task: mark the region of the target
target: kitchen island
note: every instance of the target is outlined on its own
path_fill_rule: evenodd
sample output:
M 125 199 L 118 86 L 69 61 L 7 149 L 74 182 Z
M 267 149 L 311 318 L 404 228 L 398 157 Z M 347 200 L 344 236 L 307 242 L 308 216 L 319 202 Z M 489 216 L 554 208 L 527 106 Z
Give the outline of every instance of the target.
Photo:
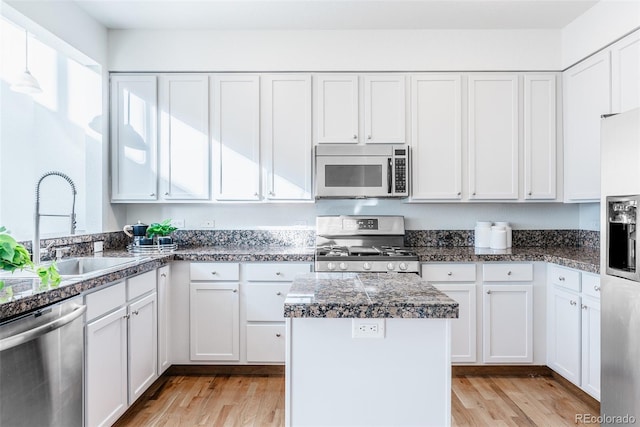
M 445 426 L 451 423 L 451 396 L 450 319 L 458 317 L 458 304 L 415 274 L 363 273 L 313 273 L 297 276 L 285 301 L 284 309 L 287 326 L 286 373 L 286 426 Z

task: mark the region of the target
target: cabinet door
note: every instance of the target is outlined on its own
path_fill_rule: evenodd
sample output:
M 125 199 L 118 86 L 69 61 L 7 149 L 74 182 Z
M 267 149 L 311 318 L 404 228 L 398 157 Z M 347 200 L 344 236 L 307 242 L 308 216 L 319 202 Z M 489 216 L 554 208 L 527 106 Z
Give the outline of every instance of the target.
M 533 332 L 532 297 L 533 289 L 532 285 L 500 284 L 502 285 L 483 285 L 483 358 L 485 363 L 531 363 L 533 359 Z
M 110 314 L 86 325 L 86 398 L 86 426 L 110 426 L 124 413 L 128 406 L 127 393 L 127 335 L 126 306 Z
M 640 31 L 636 31 L 611 46 L 612 58 L 612 112 L 621 113 L 636 108 L 640 107 Z
M 272 324 L 258 324 L 247 325 L 247 362 L 252 363 L 281 363 L 285 362 L 285 327 L 284 323 Z
M 600 400 L 600 342 L 600 304 L 598 300 L 585 296 L 582 300 L 582 347 L 582 373 L 581 384 L 583 389 L 597 399 Z
M 518 77 L 514 75 L 484 76 L 476 75 L 469 77 L 469 94 L 468 99 L 469 183 L 470 199 L 518 199 Z
M 610 112 L 610 65 L 609 52 L 607 51 L 596 55 L 576 65 L 563 73 L 564 85 L 564 113 L 563 118 L 564 140 L 564 195 L 566 201 L 600 201 L 600 127 L 601 115 Z
M 358 143 L 359 97 L 358 90 L 358 75 L 341 75 L 326 74 L 317 76 L 317 108 L 316 113 L 317 143 Z
M 191 283 L 190 288 L 190 360 L 239 361 L 239 312 L 238 283 Z
M 207 200 L 210 196 L 210 176 L 209 169 L 210 161 L 209 138 L 209 100 L 208 79 L 206 75 L 187 75 L 168 75 L 160 77 L 160 129 L 161 149 L 160 153 L 161 163 L 161 198 L 168 200 Z
M 144 200 L 157 200 L 157 85 L 155 76 L 111 76 L 111 138 L 112 160 L 112 200 L 117 201 Z
M 134 403 L 157 378 L 157 294 L 153 293 L 129 305 L 129 332 L 128 337 L 129 359 L 129 404 Z
M 462 194 L 461 181 L 462 148 L 461 131 L 462 120 L 461 113 L 461 79 L 459 75 L 417 75 L 412 77 L 411 87 L 412 97 L 412 199 L 419 200 L 442 199 L 460 199 Z
M 452 319 L 451 348 L 451 358 L 452 362 L 476 362 L 476 285 L 475 284 L 435 284 L 435 287 L 443 292 L 459 304 L 459 317 L 456 319 Z
M 217 75 L 212 77 L 213 103 L 212 119 L 213 127 L 213 166 L 214 197 L 219 200 L 258 200 L 260 196 L 259 131 L 259 76 Z
M 550 303 L 548 313 L 548 363 L 551 368 L 576 385 L 580 386 L 580 337 L 581 333 L 580 326 L 581 321 L 580 298 L 576 293 L 564 291 L 555 286 L 551 287 Z
M 545 75 L 524 75 L 524 198 L 534 200 L 552 200 L 556 198 L 556 75 L 543 74 Z
M 406 87 L 405 76 L 391 75 L 365 75 L 364 80 L 364 115 L 365 139 L 366 143 L 405 143 L 406 124 L 405 99 Z
M 169 331 L 169 326 L 171 323 L 169 305 L 169 298 L 170 272 L 170 266 L 166 265 L 158 269 L 157 274 L 158 319 L 158 375 L 161 375 L 171 364 L 169 349 L 170 338 Z
M 264 161 L 266 176 L 266 198 L 276 200 L 310 200 L 312 195 L 311 185 L 312 169 L 311 112 L 311 75 L 268 75 L 262 77 L 263 102 L 264 150 Z

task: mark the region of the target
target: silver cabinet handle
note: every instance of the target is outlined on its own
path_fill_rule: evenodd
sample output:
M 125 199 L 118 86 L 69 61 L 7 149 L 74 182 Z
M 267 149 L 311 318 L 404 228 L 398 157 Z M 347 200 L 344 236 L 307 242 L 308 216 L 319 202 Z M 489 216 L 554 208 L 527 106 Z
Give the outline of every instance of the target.
M 281 334 L 280 333 L 276 333 L 276 337 L 281 337 Z
M 570 305 L 574 306 L 577 305 L 577 302 L 572 300 L 570 300 Z
M 259 197 L 259 195 L 257 192 L 255 193 L 254 194 L 255 197 Z
M 446 274 L 449 276 L 452 276 L 453 273 L 450 271 Z
M 588 307 L 586 305 L 582 304 L 581 306 L 583 310 L 586 310 Z
M 164 273 L 161 273 L 161 277 L 165 278 L 168 276 Z
M 532 194 L 531 190 L 530 192 L 529 190 L 528 195 L 531 196 Z
M 212 275 L 216 275 L 218 273 L 216 271 L 212 271 L 211 273 Z
M 138 315 L 139 314 L 138 310 L 134 311 L 131 313 L 134 315 Z
M 155 193 L 150 193 L 151 198 L 152 197 L 155 197 Z
M 373 138 L 371 137 L 373 136 L 369 135 L 368 134 L 367 139 L 371 140 Z
M 353 139 L 357 139 L 357 135 L 355 133 L 353 136 Z
M 279 272 L 274 273 L 278 276 L 279 276 L 283 273 Z
M 268 195 L 269 194 L 271 196 L 275 196 L 275 193 L 273 191 L 269 191 Z
M 237 289 L 233 289 L 233 293 L 237 293 L 239 291 Z
M 600 292 L 600 286 L 594 285 L 594 291 L 599 292 Z
M 507 274 L 509 276 L 513 275 L 512 274 L 512 271 L 508 271 Z
M 457 196 L 461 196 L 461 192 L 459 192 L 461 191 L 457 192 Z
M 486 292 L 487 294 L 491 294 L 492 293 L 491 290 L 487 290 Z
M 565 277 L 561 276 L 559 276 L 558 279 L 560 281 L 565 281 Z
M 39 337 L 64 326 L 73 321 L 85 313 L 87 308 L 85 304 L 81 306 L 78 306 L 71 312 L 61 317 L 43 325 L 34 328 L 21 333 L 16 334 L 0 340 L 0 352 L 7 350 Z
M 130 314 L 127 314 L 122 317 L 125 319 L 129 319 L 131 317 Z
M 277 296 L 281 296 L 283 294 L 281 292 L 277 292 L 276 294 Z
M 165 196 L 169 196 L 170 193 L 169 192 L 165 192 L 164 194 Z
M 476 192 L 473 192 L 472 195 L 475 196 L 476 194 Z

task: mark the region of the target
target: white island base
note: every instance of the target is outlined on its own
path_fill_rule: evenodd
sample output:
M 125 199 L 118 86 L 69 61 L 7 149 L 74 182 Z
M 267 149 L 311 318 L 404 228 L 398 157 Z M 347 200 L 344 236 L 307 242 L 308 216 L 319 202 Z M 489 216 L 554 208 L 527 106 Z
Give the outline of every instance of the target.
M 384 338 L 352 338 L 352 318 L 287 318 L 286 381 L 285 426 L 301 427 L 312 426 L 322 427 L 341 426 L 345 427 L 402 426 L 449 426 L 451 422 L 451 371 L 450 348 L 450 319 L 428 318 L 384 318 L 385 328 Z

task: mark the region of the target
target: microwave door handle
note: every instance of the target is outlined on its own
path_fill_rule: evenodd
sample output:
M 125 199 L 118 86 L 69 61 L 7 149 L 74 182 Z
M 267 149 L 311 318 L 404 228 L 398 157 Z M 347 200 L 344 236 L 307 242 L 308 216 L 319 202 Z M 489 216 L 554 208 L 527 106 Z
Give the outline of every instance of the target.
M 392 158 L 388 158 L 387 179 L 387 184 L 388 188 L 387 189 L 388 194 L 392 194 Z

